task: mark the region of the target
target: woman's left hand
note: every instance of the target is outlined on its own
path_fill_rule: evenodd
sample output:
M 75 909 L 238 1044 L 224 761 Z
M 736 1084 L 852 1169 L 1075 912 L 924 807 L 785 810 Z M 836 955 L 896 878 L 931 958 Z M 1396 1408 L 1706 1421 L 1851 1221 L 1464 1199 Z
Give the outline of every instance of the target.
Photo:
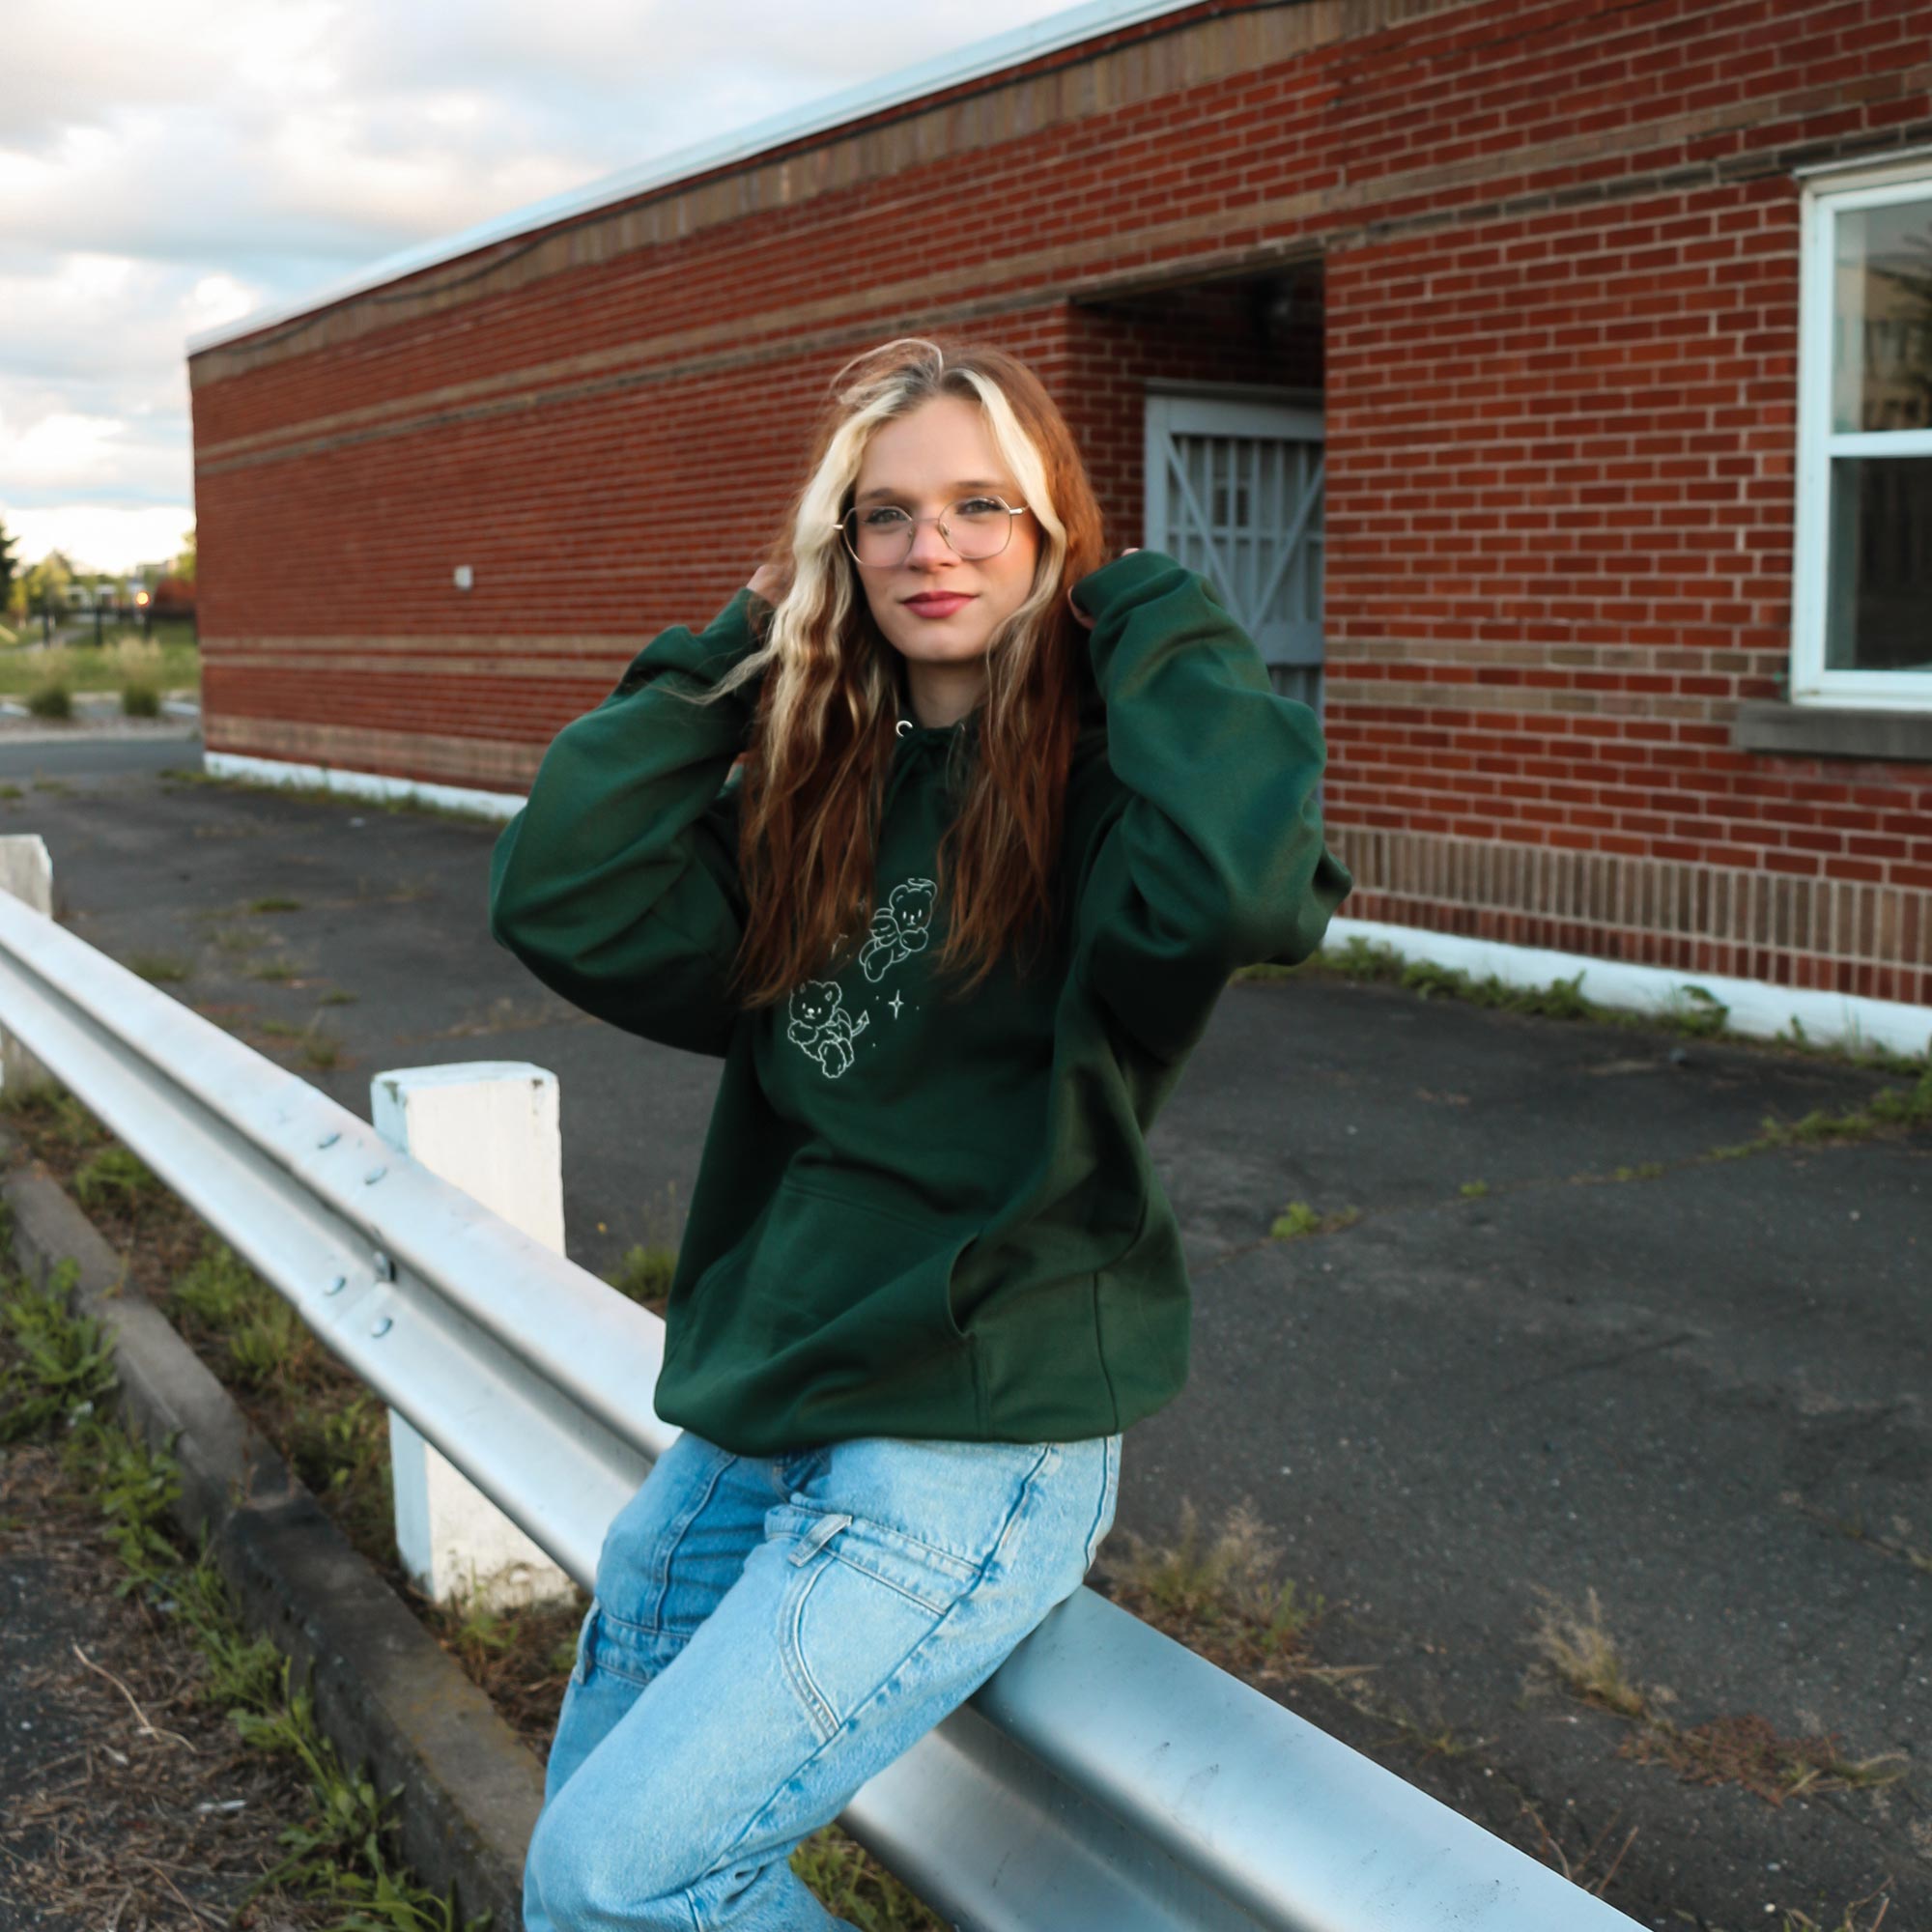
M 1066 594 L 1069 609 L 1076 619 L 1085 629 L 1092 631 L 1096 621 L 1093 616 L 1081 611 L 1073 601 L 1072 592 L 1073 586 L 1069 586 Z M 1121 553 L 1122 556 L 1135 554 L 1140 547 L 1129 547 Z

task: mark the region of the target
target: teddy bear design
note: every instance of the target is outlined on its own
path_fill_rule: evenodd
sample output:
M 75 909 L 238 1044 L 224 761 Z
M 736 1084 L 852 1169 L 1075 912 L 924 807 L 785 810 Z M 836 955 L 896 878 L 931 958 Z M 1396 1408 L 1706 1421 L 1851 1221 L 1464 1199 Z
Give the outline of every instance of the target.
M 877 983 L 893 966 L 903 962 L 914 952 L 925 949 L 936 888 L 933 881 L 916 876 L 893 888 L 887 904 L 875 910 L 870 935 L 858 957 L 868 980 Z
M 828 1077 L 837 1078 L 853 1065 L 853 1042 L 869 1022 L 869 1014 L 862 1013 L 855 1024 L 841 1005 L 841 989 L 833 981 L 813 980 L 794 989 L 788 1003 L 787 1037 L 815 1061 Z

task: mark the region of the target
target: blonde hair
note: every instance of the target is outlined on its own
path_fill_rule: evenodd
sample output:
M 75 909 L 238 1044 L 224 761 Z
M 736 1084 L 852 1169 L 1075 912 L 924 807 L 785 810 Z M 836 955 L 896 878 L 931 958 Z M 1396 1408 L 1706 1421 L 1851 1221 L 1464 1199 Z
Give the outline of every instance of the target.
M 767 558 L 781 581 L 761 648 L 746 657 L 708 694 L 713 699 L 754 679 L 762 680 L 740 800 L 739 858 L 749 910 L 734 980 L 746 1005 L 772 1003 L 833 961 L 841 936 L 869 929 L 880 800 L 895 753 L 900 698 L 896 654 L 878 631 L 839 530 L 870 439 L 880 427 L 946 395 L 975 402 L 1041 534 L 1032 585 L 1022 604 L 997 626 L 986 646 L 987 688 L 972 776 L 937 860 L 941 891 L 951 882 L 948 935 L 935 965 L 972 968 L 969 991 L 1009 948 L 1020 952 L 1044 940 L 1052 927 L 1062 806 L 1086 666 L 1086 634 L 1067 610 L 1065 591 L 1101 559 L 1101 516 L 1068 426 L 1036 375 L 1014 356 L 990 345 L 956 345 L 913 336 L 891 341 L 846 362 L 833 378 L 802 485 Z

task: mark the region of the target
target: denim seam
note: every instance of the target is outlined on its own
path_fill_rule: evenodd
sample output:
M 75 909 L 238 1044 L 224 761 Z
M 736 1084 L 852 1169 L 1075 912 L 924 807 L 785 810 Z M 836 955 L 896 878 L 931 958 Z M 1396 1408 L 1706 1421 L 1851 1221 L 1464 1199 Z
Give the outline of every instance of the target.
M 1085 1569 L 1090 1571 L 1096 1558 L 1102 1521 L 1106 1515 L 1110 1490 L 1117 1479 L 1119 1448 L 1119 1437 L 1116 1434 L 1108 1438 L 1103 1451 L 1101 1495 L 1085 1545 Z
M 780 1646 L 781 1663 L 813 1724 L 822 1731 L 821 1746 L 838 1733 L 838 1721 L 805 1662 L 802 1641 L 802 1624 L 806 1605 L 823 1572 L 823 1563 L 814 1563 L 804 1575 L 803 1584 L 797 1589 L 785 1618 L 784 1636 Z
M 1008 1542 L 1035 1488 L 1041 1469 L 1059 1454 L 1059 1444 L 1050 1442 L 1041 1445 L 1040 1454 L 1023 1480 L 1017 1494 L 984 1566 L 989 1569 L 1000 1561 Z
M 675 1522 L 675 1532 L 663 1541 L 651 1580 L 655 1596 L 650 1605 L 650 1622 L 654 1626 L 660 1623 L 670 1586 L 670 1570 L 673 1559 L 691 1526 L 709 1505 L 727 1465 L 738 1459 L 730 1453 L 720 1451 L 722 1459 L 713 1466 L 700 1493 Z

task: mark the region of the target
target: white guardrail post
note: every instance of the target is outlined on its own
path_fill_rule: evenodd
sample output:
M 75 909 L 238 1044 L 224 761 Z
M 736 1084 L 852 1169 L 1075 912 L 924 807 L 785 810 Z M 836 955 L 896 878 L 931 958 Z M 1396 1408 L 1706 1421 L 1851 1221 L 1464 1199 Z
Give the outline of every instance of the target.
M 554 1073 L 526 1063 L 469 1063 L 381 1072 L 371 1080 L 372 1122 L 384 1139 L 559 1255 L 565 1249 L 558 1083 Z M 398 1555 L 407 1574 L 433 1601 L 491 1609 L 571 1597 L 575 1587 L 568 1575 L 393 1408 L 388 1411 Z
M 0 889 L 43 914 L 52 916 L 51 858 L 43 838 L 38 835 L 0 835 Z M 11 1031 L 0 1033 L 0 1091 L 14 1097 L 50 1082 L 48 1073 Z
M 554 1222 L 541 1237 L 495 1212 L 328 1097 L 9 895 L 0 891 L 0 1032 L 21 1043 L 246 1259 L 343 1362 L 585 1588 L 609 1523 L 674 1435 L 644 1401 L 662 1361 L 664 1323 L 555 1252 Z M 946 1920 L 1004 1932 L 1633 1932 L 1633 1920 L 1085 1587 L 1053 1611 L 973 1697 L 857 1793 L 839 1822 Z M 399 1091 L 411 1148 L 431 1148 L 431 1100 Z

